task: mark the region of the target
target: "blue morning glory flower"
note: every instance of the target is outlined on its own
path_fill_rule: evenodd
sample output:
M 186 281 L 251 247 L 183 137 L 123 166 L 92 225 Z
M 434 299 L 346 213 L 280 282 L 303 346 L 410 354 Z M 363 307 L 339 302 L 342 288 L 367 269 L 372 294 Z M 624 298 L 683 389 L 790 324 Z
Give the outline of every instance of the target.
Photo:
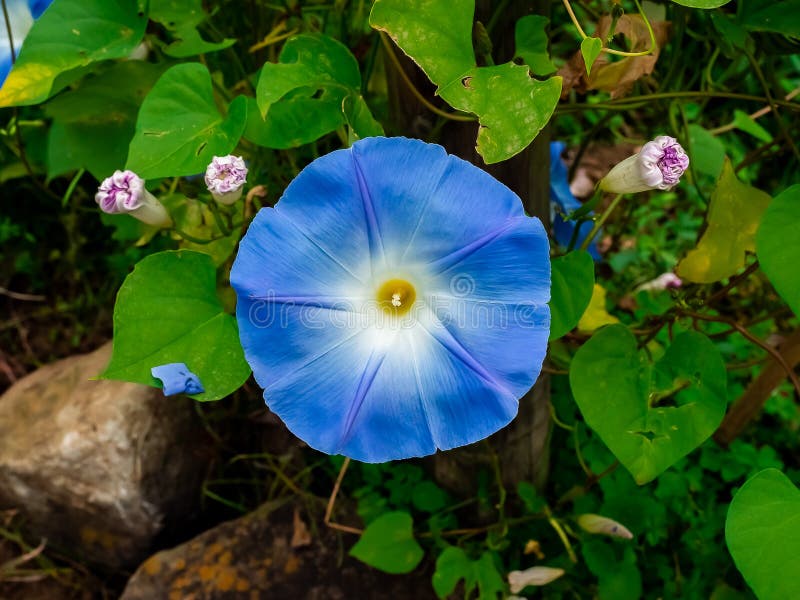
M 34 22 L 51 4 L 52 0 L 6 0 L 6 5 L 13 40 L 15 55 L 18 55 L 23 42 Z M 0 11 L 0 87 L 3 84 L 12 66 L 11 45 L 8 36 L 8 28 L 2 13 Z
M 171 363 L 150 368 L 152 376 L 162 381 L 164 395 L 169 396 L 181 393 L 192 394 L 199 394 L 205 391 L 198 377 L 188 369 L 187 365 L 183 363 Z
M 505 426 L 516 416 L 519 398 L 536 382 L 546 350 L 549 327 L 550 262 L 547 237 L 540 220 L 525 216 L 519 197 L 487 173 L 434 145 L 404 138 L 368 138 L 315 160 L 290 184 L 275 208 L 262 208 L 242 240 L 230 277 L 238 298 L 237 315 L 243 348 L 270 409 L 283 419 L 289 429 L 315 449 L 368 462 L 380 462 L 423 455 L 475 442 Z
M 568 248 L 578 223 L 572 221 L 566 221 L 563 217 L 580 208 L 582 204 L 572 193 L 569 187 L 567 166 L 561 157 L 565 147 L 563 142 L 557 141 L 550 144 L 551 161 L 550 166 L 550 191 L 551 203 L 561 211 L 554 214 L 552 222 L 554 236 L 560 247 Z M 581 226 L 575 242 L 575 247 L 579 247 L 593 227 L 591 221 L 586 221 Z M 595 243 L 591 242 L 588 251 L 595 260 L 599 260 L 600 256 Z

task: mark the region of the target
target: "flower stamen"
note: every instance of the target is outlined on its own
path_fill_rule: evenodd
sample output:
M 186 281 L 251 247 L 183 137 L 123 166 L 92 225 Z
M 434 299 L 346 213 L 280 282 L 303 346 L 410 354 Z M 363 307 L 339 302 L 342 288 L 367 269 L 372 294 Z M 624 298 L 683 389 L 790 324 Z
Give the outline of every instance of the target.
M 413 285 L 408 281 L 401 279 L 392 279 L 383 283 L 378 289 L 376 293 L 376 298 L 379 305 L 385 312 L 394 315 L 402 315 L 408 312 L 413 305 L 416 299 L 416 291 Z

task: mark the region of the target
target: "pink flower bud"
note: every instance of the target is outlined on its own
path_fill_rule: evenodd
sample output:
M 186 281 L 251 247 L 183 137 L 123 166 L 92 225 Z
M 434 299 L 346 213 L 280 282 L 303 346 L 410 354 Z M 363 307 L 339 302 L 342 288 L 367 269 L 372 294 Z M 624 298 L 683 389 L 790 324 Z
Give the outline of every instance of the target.
M 660 136 L 645 144 L 639 152 L 614 166 L 611 170 L 598 184 L 601 190 L 615 194 L 634 193 L 653 189 L 668 190 L 677 184 L 689 165 L 689 158 L 677 140 L 669 136 Z
M 103 212 L 111 214 L 126 213 L 149 225 L 166 228 L 172 226 L 172 220 L 163 205 L 151 194 L 145 189 L 144 181 L 134 173 L 128 170 L 122 171 L 118 170 L 102 182 L 95 196 L 95 200 Z
M 231 155 L 221 157 L 214 156 L 205 173 L 205 182 L 214 199 L 219 203 L 229 205 L 234 203 L 241 197 L 248 170 L 242 158 Z
M 508 579 L 511 593 L 515 594 L 519 592 L 527 586 L 542 586 L 547 584 L 564 575 L 565 571 L 563 569 L 540 566 L 536 566 L 522 571 L 513 571 L 508 574 Z
M 578 525 L 587 532 L 597 534 L 602 534 L 623 539 L 632 539 L 633 535 L 625 526 L 609 518 L 594 514 L 582 514 L 577 519 Z
M 637 287 L 635 291 L 661 291 L 667 289 L 679 289 L 682 285 L 682 280 L 675 274 L 671 272 L 666 272 L 652 280 L 644 283 Z

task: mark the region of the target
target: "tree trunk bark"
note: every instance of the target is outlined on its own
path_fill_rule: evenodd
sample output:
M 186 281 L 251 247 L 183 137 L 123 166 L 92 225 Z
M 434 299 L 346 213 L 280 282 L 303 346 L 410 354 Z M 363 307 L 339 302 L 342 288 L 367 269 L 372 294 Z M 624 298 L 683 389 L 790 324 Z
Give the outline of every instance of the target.
M 549 223 L 549 135 L 546 127 L 529 147 L 509 160 L 493 165 L 485 165 L 475 148 L 478 129 L 477 122 L 455 122 L 437 123 L 438 117 L 428 110 L 410 91 L 404 79 L 391 61 L 385 59 L 390 105 L 391 123 L 395 133 L 426 139 L 433 137 L 450 152 L 484 169 L 513 190 L 521 199 L 528 214 L 539 217 L 547 227 Z M 513 488 L 519 481 L 528 481 L 540 488 L 547 479 L 550 424 L 549 400 L 550 388 L 549 376 L 543 374 L 532 389 L 520 400 L 519 413 L 511 424 L 489 438 L 492 451 L 480 444 L 439 453 L 432 459 L 437 482 L 460 495 L 474 493 L 477 483 L 475 475 L 479 466 L 491 466 L 493 462 L 492 452 L 498 457 L 504 485 Z M 549 17 L 549 1 L 512 0 L 498 20 L 493 37 L 496 45 L 492 54 L 498 64 L 512 60 L 514 51 L 514 27 L 517 19 L 526 14 L 542 14 Z M 429 102 L 446 110 L 452 110 L 434 95 L 435 87 L 416 64 L 394 46 L 394 51 L 407 77 Z M 476 20 L 486 23 L 490 19 L 493 1 L 477 0 Z

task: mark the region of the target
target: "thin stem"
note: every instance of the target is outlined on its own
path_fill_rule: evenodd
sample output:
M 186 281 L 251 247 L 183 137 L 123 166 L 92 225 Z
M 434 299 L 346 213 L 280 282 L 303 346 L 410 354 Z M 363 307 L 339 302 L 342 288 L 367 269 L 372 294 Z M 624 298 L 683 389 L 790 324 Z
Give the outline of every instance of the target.
M 573 432 L 574 444 L 577 458 L 580 465 L 585 474 L 590 478 L 594 477 L 595 475 L 589 466 L 587 465 L 580 449 L 580 444 L 579 435 L 577 427 L 573 428 Z
M 553 527 L 563 544 L 571 561 L 577 565 L 578 560 L 577 557 L 561 524 L 553 517 L 552 512 L 549 507 L 545 506 L 545 514 L 549 524 Z
M 403 80 L 416 99 L 432 112 L 444 118 L 456 121 L 469 122 L 474 122 L 477 118 L 467 115 L 447 112 L 440 109 L 431 103 L 422 95 L 408 76 L 393 49 L 385 34 L 380 32 L 381 39 L 387 54 Z
M 759 267 L 758 261 L 754 261 L 740 274 L 729 279 L 729 283 L 706 299 L 704 304 L 707 306 L 712 304 L 724 297 L 728 292 L 757 270 Z
M 12 299 L 23 301 L 37 302 L 41 302 L 46 300 L 46 296 L 42 295 L 36 295 L 30 294 L 11 291 L 4 287 L 0 286 L 0 295 L 5 296 Z
M 84 174 L 86 169 L 82 168 L 78 170 L 78 171 L 71 181 L 62 199 L 62 208 L 66 207 L 79 181 Z
M 627 51 L 623 51 L 605 47 L 601 48 L 601 52 L 614 55 L 628 57 L 637 57 L 646 56 L 653 53 L 657 48 L 657 44 L 654 31 L 639 1 L 640 0 L 633 0 L 648 30 L 651 44 L 649 49 L 642 51 L 633 52 Z M 582 28 L 573 10 L 569 0 L 562 0 L 572 22 L 575 26 L 583 40 L 589 37 Z
M 775 117 L 776 122 L 784 138 L 789 145 L 796 158 L 800 161 L 800 152 L 794 142 L 784 124 L 777 109 L 776 103 L 772 96 L 770 89 L 763 72 L 758 62 L 755 58 L 749 51 L 745 50 L 745 53 L 761 85 L 770 106 Z
M 582 28 L 574 12 L 569 0 L 562 0 L 566 10 L 572 22 L 578 31 L 579 34 L 582 39 L 586 39 L 588 37 Z
M 231 228 L 227 227 L 223 220 L 216 202 L 212 200 L 208 205 L 211 212 L 218 228 L 223 235 L 224 236 L 228 236 L 231 232 Z
M 491 33 L 499 20 L 499 18 L 504 12 L 508 5 L 511 0 L 501 0 L 497 6 L 494 10 L 485 28 L 488 35 Z
M 644 51 L 632 52 L 621 51 L 609 48 L 603 48 L 602 51 L 609 54 L 627 57 L 637 57 L 646 56 L 654 53 L 657 48 L 657 43 L 654 31 L 639 1 L 640 0 L 633 0 L 648 30 L 650 38 L 650 48 Z
M 209 239 L 198 238 L 189 234 L 182 230 L 177 228 L 173 228 L 172 231 L 175 232 L 178 236 L 187 241 L 197 244 L 205 245 L 224 238 L 226 236 L 215 236 Z
M 655 100 L 706 98 L 722 98 L 763 103 L 767 102 L 767 97 L 729 92 L 697 90 L 695 91 L 665 92 L 648 94 L 633 97 L 629 97 L 602 103 L 573 103 L 559 106 L 556 110 L 558 114 L 584 110 L 594 110 L 604 108 L 614 110 L 628 110 L 641 105 L 646 105 Z M 800 110 L 800 103 L 781 100 L 773 100 L 775 105 L 784 107 L 794 110 Z
M 581 250 L 587 250 L 589 246 L 596 236 L 610 215 L 620 202 L 623 196 L 622 194 L 618 194 L 612 201 L 606 209 L 596 221 L 594 225 L 580 247 Z
M 750 342 L 766 351 L 779 363 L 786 373 L 795 389 L 796 393 L 800 396 L 800 381 L 792 368 L 786 361 L 782 354 L 776 349 L 758 338 L 751 333 L 744 327 L 733 320 L 722 317 L 715 317 L 689 311 L 681 310 L 680 313 L 693 319 L 715 322 L 726 323 L 732 327 Z
M 7 8 L 6 0 L 2 0 L 2 10 L 5 21 L 7 34 L 10 48 L 10 53 L 12 66 L 16 61 L 16 54 L 10 20 Z
M 709 130 L 709 133 L 716 136 L 739 128 L 735 121 L 725 125 Z M 772 106 L 765 106 L 749 115 L 749 119 L 756 120 L 772 111 Z M 790 101 L 800 93 L 800 86 L 787 94 L 784 98 L 785 101 Z
M 554 407 L 552 403 L 549 403 L 549 406 L 551 417 L 555 425 L 561 428 L 571 432 L 575 431 L 575 428 L 565 423 L 559 419 L 557 415 Z
M 336 480 L 330 497 L 327 504 L 324 519 L 324 524 L 330 528 L 353 534 L 361 535 L 364 530 L 332 522 L 331 518 L 336 499 L 340 490 L 341 484 L 350 462 L 350 458 L 346 457 L 343 462 Z

